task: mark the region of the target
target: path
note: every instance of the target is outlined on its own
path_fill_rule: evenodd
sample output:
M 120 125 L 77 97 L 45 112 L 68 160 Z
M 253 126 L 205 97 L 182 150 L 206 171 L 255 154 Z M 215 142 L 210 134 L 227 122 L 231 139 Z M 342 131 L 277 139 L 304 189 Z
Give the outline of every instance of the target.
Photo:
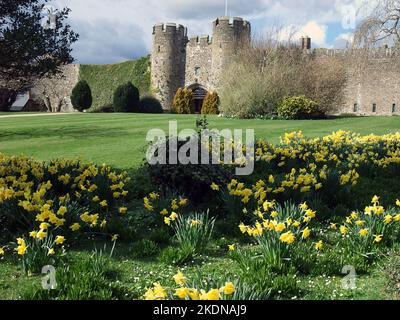
M 52 116 L 67 115 L 76 114 L 74 113 L 38 113 L 36 114 L 24 114 L 6 115 L 1 115 L 0 113 L 0 119 L 3 118 L 7 118 L 24 117 L 30 117 L 47 116 Z

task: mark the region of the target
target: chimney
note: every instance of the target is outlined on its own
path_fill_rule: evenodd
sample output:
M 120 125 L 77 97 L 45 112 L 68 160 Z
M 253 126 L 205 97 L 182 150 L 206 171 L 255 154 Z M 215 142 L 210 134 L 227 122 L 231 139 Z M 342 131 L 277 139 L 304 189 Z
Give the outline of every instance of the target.
M 304 50 L 310 50 L 311 48 L 311 38 L 307 36 L 305 37 L 301 37 L 300 42 L 301 40 L 301 49 Z

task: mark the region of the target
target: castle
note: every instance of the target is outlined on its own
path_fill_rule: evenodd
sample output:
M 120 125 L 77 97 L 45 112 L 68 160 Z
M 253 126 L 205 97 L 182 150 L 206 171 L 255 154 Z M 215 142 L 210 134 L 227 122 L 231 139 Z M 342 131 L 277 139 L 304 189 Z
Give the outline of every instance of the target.
M 208 91 L 218 90 L 220 86 L 222 73 L 228 66 L 232 58 L 239 49 L 249 45 L 251 41 L 251 26 L 249 22 L 239 18 L 220 17 L 213 22 L 213 37 L 205 36 L 188 38 L 186 27 L 172 23 L 154 25 L 153 31 L 153 44 L 151 58 L 151 85 L 156 96 L 161 102 L 165 110 L 170 110 L 175 93 L 181 87 L 188 87 L 194 92 L 196 112 L 200 111 L 203 100 Z
M 224 73 L 237 50 L 251 45 L 251 26 L 249 22 L 239 18 L 220 17 L 213 22 L 213 37 L 205 36 L 188 38 L 187 30 L 184 26 L 171 23 L 165 24 L 158 24 L 153 27 L 153 42 L 151 56 L 151 91 L 161 102 L 164 110 L 170 111 L 175 93 L 179 87 L 188 87 L 194 92 L 196 111 L 200 111 L 203 99 L 209 91 L 218 91 L 221 86 Z M 311 49 L 311 39 L 306 37 L 301 39 L 301 48 L 306 52 L 315 54 L 322 58 L 342 57 L 347 61 L 346 66 L 347 79 L 344 89 L 344 98 L 342 104 L 337 106 L 337 110 L 332 111 L 333 114 L 378 115 L 400 115 L 400 47 L 394 48 L 385 47 L 369 50 L 366 62 L 359 64 L 352 56 L 357 51 L 347 50 Z M 50 78 L 45 77 L 36 82 L 28 94 L 17 99 L 14 106 L 18 110 L 28 110 L 26 106 L 30 100 L 34 100 L 38 104 L 45 105 L 45 110 L 56 112 L 73 112 L 70 96 L 72 89 L 81 77 L 79 65 L 68 65 L 63 67 L 63 75 Z M 0 78 L 0 90 L 2 86 Z
M 237 50 L 251 44 L 251 24 L 241 18 L 220 17 L 213 22 L 213 37 L 205 36 L 188 38 L 186 27 L 172 23 L 164 24 L 158 24 L 153 27 L 153 43 L 151 57 L 151 84 L 153 92 L 161 102 L 165 110 L 170 110 L 175 93 L 179 87 L 188 87 L 194 92 L 196 111 L 200 111 L 203 100 L 208 91 L 218 90 L 221 85 L 222 75 Z M 333 112 L 337 114 L 344 113 L 359 115 L 400 115 L 400 85 L 399 68 L 395 67 L 393 57 L 400 57 L 399 49 L 385 47 L 371 50 L 369 62 L 361 67 L 351 63 L 347 63 L 347 81 L 344 91 L 344 102 Z M 300 47 L 308 52 L 313 52 L 322 57 L 328 58 L 334 56 L 345 57 L 351 52 L 347 50 L 341 50 L 321 49 L 311 50 L 311 37 L 302 37 Z

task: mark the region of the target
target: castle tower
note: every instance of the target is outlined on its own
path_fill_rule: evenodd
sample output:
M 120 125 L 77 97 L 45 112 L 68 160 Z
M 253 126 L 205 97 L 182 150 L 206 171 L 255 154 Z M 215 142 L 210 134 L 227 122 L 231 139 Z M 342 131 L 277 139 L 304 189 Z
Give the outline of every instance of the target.
M 251 26 L 249 22 L 236 17 L 231 20 L 229 17 L 223 17 L 216 19 L 213 23 L 212 57 L 212 87 L 219 88 L 222 74 L 226 69 L 237 51 L 242 48 L 250 45 L 251 39 Z
M 152 89 L 165 110 L 170 110 L 174 96 L 179 87 L 183 87 L 185 80 L 186 46 L 188 41 L 187 34 L 187 29 L 181 25 L 177 25 L 172 22 L 167 24 L 158 24 L 153 27 L 153 45 L 151 59 L 151 83 Z

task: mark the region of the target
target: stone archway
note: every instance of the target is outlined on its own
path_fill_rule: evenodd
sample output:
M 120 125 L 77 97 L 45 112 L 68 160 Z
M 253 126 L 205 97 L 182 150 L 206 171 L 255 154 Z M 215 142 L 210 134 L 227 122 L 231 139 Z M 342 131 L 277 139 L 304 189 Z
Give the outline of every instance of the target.
M 205 88 L 205 87 L 198 84 L 194 84 L 188 87 L 193 93 L 195 105 L 195 112 L 197 113 L 201 113 L 202 106 L 205 98 L 208 92 Z

